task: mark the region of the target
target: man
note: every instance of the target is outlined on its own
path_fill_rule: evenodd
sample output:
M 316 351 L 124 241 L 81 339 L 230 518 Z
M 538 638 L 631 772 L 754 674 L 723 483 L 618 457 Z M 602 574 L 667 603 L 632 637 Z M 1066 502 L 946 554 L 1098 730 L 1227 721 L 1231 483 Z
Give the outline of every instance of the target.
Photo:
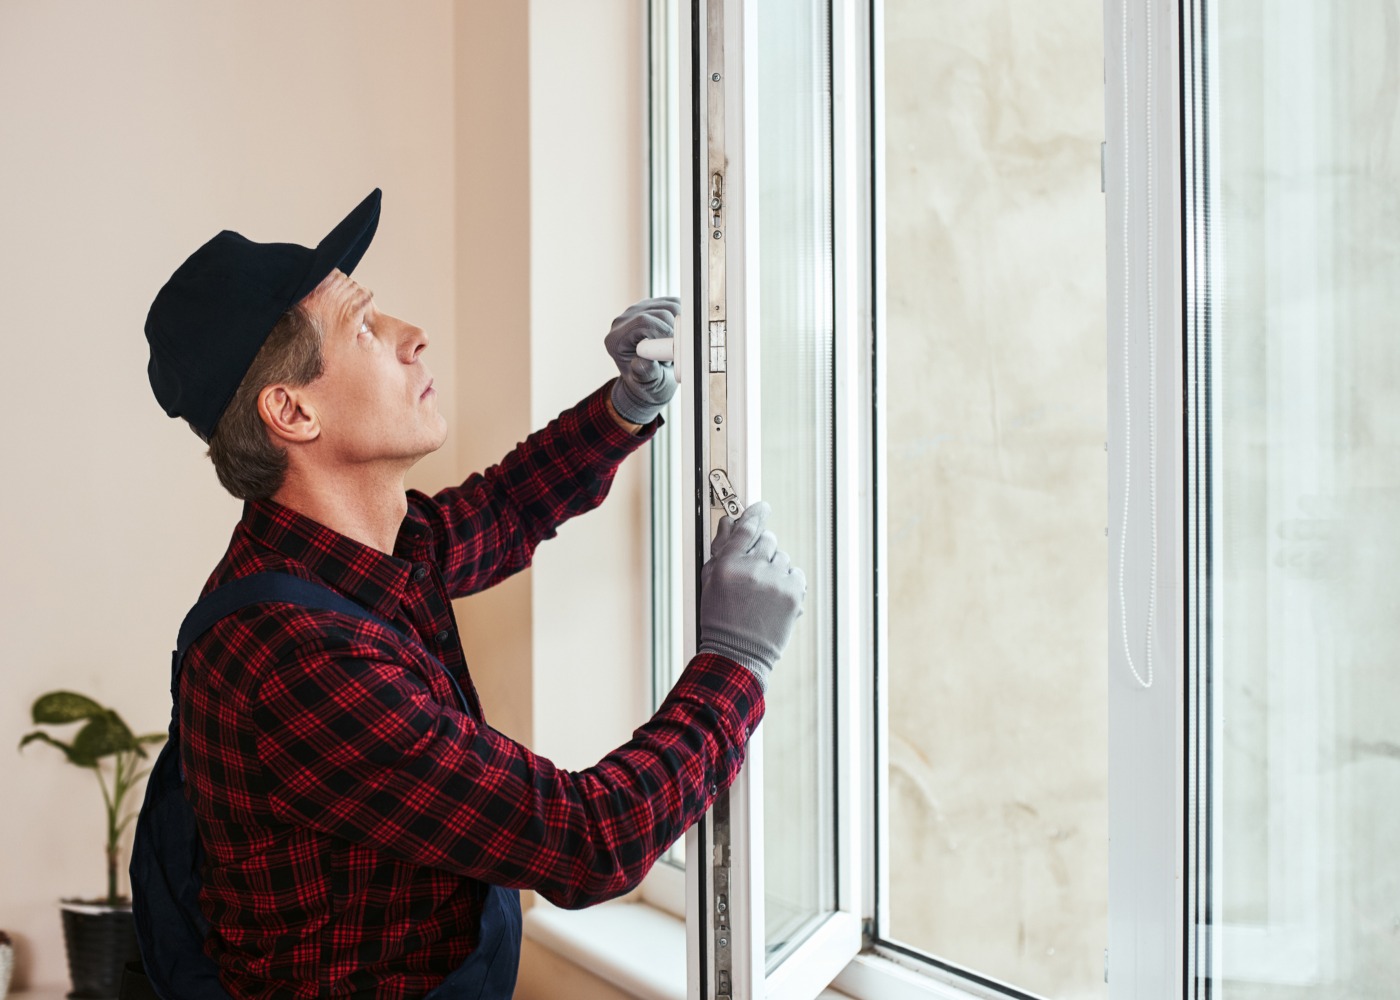
M 194 253 L 158 293 L 147 320 L 151 384 L 167 414 L 184 418 L 205 441 L 222 484 L 246 502 L 244 515 L 204 591 L 271 570 L 326 585 L 383 621 L 275 602 L 248 606 L 218 621 L 186 654 L 178 694 L 186 786 L 206 855 L 199 905 L 212 926 L 205 947 L 232 997 L 507 997 L 513 986 L 519 939 L 499 930 L 519 918 L 515 889 L 532 888 L 560 906 L 581 907 L 628 892 L 733 778 L 762 710 L 767 677 L 790 636 L 807 584 L 764 526 L 768 508 L 760 504 L 721 525 L 703 583 L 700 649 L 656 715 L 626 744 L 585 772 L 564 772 L 488 727 L 465 663 L 450 600 L 488 587 L 529 565 L 534 548 L 565 520 L 603 501 L 619 463 L 653 435 L 676 384 L 668 366 L 636 357 L 640 339 L 672 334 L 678 300 L 648 299 L 619 316 L 605 342 L 621 374 L 518 446 L 500 464 L 432 497 L 404 489 L 404 473 L 446 439 L 422 330 L 385 312 L 350 275 L 375 234 L 381 199 L 376 189 L 316 247 L 258 243 L 224 231 Z M 489 962 L 497 986 L 471 988 Z

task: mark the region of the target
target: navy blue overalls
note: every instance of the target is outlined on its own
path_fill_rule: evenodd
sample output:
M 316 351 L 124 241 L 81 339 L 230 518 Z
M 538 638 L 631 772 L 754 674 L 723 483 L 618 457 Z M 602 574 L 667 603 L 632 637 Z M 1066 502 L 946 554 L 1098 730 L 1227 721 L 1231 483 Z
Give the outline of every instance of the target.
M 193 812 L 184 793 L 179 757 L 178 679 L 186 649 L 219 620 L 251 604 L 276 602 L 341 613 L 376 622 L 403 635 L 402 631 L 330 589 L 287 574 L 267 572 L 229 582 L 202 598 L 185 617 L 172 660 L 172 715 L 168 739 L 152 769 L 137 826 L 130 870 L 135 921 L 145 974 L 129 969 L 122 987 L 122 999 L 154 995 L 163 1000 L 230 1000 L 218 979 L 216 964 L 202 952 L 210 926 L 197 906 L 203 853 L 199 842 Z M 483 907 L 478 948 L 424 1000 L 509 1000 L 513 995 L 520 953 L 521 919 L 518 892 L 491 885 Z M 464 712 L 467 703 L 456 681 L 443 666 Z

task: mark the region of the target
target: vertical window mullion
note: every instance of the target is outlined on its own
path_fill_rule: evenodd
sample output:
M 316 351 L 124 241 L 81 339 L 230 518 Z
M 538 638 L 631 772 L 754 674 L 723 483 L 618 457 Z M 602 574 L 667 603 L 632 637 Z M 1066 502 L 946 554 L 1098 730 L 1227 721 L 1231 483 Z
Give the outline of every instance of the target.
M 1109 378 L 1109 930 L 1106 969 L 1110 1000 L 1175 1000 L 1182 996 L 1185 953 L 1186 776 L 1184 463 L 1181 161 L 1181 99 L 1177 0 L 1107 0 L 1105 7 L 1106 69 L 1106 126 L 1105 185 L 1108 202 Z

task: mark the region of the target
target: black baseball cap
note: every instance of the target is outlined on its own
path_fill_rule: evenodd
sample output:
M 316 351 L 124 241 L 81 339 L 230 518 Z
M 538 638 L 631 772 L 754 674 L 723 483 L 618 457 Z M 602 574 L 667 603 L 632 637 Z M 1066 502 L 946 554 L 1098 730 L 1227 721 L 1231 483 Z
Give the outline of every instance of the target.
M 291 307 L 312 292 L 333 269 L 350 274 L 373 240 L 380 214 L 381 192 L 377 187 L 313 249 L 291 243 L 257 243 L 226 229 L 197 249 L 175 272 L 155 296 L 144 327 L 150 351 L 148 374 L 156 399 L 169 416 L 184 418 L 206 442 L 273 327 Z

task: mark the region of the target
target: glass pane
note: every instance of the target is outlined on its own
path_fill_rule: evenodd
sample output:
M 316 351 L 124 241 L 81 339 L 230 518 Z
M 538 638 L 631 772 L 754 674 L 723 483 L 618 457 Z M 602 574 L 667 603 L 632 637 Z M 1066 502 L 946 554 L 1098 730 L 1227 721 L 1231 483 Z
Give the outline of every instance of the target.
M 881 937 L 955 967 L 1056 999 L 1105 997 L 1106 879 L 1106 296 L 1104 208 L 1099 185 L 1103 111 L 1102 0 L 884 0 L 884 66 L 887 313 L 883 330 L 887 549 L 881 579 L 887 595 L 888 844 L 881 881 L 889 913 Z
M 1397 132 L 1400 14 L 1386 2 L 1220 0 L 1213 4 L 1209 210 L 1212 288 L 1209 360 L 1211 465 L 1204 466 L 1211 536 L 1209 683 L 1213 695 L 1210 740 L 1209 948 L 1202 971 L 1214 996 L 1234 1000 L 1359 1000 L 1395 996 L 1400 975 L 1400 668 L 1400 398 L 1395 387 L 1400 365 L 1400 141 Z
M 766 939 L 770 964 L 799 940 L 812 919 L 834 909 L 832 692 L 833 688 L 833 365 L 828 4 L 809 0 L 765 0 L 758 7 L 760 217 L 759 221 L 762 367 L 762 497 L 773 506 L 772 526 L 782 545 L 807 575 L 810 590 L 794 637 L 771 681 L 764 726 L 765 766 L 764 794 Z
M 649 37 L 649 210 L 650 286 L 652 296 L 681 295 L 681 255 L 680 134 L 678 82 L 679 62 L 674 3 L 670 0 L 648 0 Z M 658 708 L 684 669 L 683 646 L 682 520 L 691 510 L 681 502 L 682 465 L 678 435 L 683 404 L 679 398 L 666 415 L 667 423 L 654 435 L 650 448 L 650 503 L 652 663 L 652 710 Z M 663 863 L 684 867 L 684 839 L 680 839 L 662 857 Z M 685 329 L 677 331 L 678 344 L 684 343 Z

